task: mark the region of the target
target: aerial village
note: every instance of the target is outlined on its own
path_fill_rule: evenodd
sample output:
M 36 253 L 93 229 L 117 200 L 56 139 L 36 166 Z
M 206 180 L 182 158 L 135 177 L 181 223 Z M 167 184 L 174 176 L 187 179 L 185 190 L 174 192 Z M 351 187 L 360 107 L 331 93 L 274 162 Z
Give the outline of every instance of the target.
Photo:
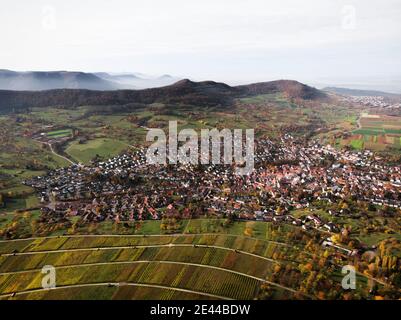
M 354 103 L 356 103 L 363 106 L 371 108 L 384 108 L 387 110 L 400 110 L 401 106 L 401 103 L 396 101 L 392 101 L 389 99 L 385 97 L 381 96 L 345 96 L 341 98 L 343 99 L 341 100 L 349 102 Z
M 315 141 L 302 142 L 287 133 L 277 140 L 261 139 L 257 141 L 255 156 L 255 168 L 252 174 L 245 176 L 234 175 L 234 166 L 226 165 L 147 165 L 144 148 L 103 161 L 96 161 L 87 166 L 80 164 L 54 170 L 43 176 L 36 177 L 23 182 L 37 190 L 42 204 L 42 214 L 52 221 L 73 216 L 81 216 L 84 221 L 95 222 L 110 220 L 121 222 L 173 217 L 178 219 L 195 218 L 203 216 L 241 220 L 269 221 L 296 225 L 304 229 L 314 228 L 329 233 L 341 232 L 341 227 L 314 214 L 312 206 L 316 201 L 332 203 L 338 203 L 343 199 L 349 198 L 367 203 L 371 206 L 389 208 L 394 211 L 401 210 L 401 168 L 397 166 L 389 166 L 385 161 L 368 150 L 357 152 L 337 150 L 328 145 L 324 146 Z M 329 210 L 329 214 L 335 216 L 352 214 L 348 208 L 338 208 L 338 210 Z M 311 212 L 300 220 L 292 215 L 293 209 L 303 209 Z

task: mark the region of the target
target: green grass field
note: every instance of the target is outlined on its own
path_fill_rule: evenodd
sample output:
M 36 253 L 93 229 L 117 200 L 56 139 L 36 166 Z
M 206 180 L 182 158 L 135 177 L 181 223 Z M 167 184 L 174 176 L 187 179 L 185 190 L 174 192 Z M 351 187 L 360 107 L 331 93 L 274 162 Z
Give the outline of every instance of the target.
M 62 129 L 64 130 L 59 130 L 48 132 L 46 134 L 48 137 L 53 138 L 60 138 L 67 137 L 72 135 L 72 130 L 70 129 Z
M 373 128 L 375 129 L 367 128 L 362 128 L 364 129 L 359 129 L 354 131 L 353 133 L 355 134 L 370 135 L 387 134 L 391 134 L 400 135 L 401 133 L 401 129 L 381 129 Z
M 99 138 L 90 140 L 85 143 L 81 144 L 77 141 L 70 143 L 66 149 L 66 153 L 76 160 L 83 163 L 88 163 L 97 155 L 104 158 L 109 158 L 114 156 L 118 154 L 128 147 L 126 143 L 117 140 L 106 138 Z
M 364 143 L 364 141 L 362 140 L 351 140 L 351 143 L 350 143 L 352 147 L 353 148 L 359 150 L 363 149 Z

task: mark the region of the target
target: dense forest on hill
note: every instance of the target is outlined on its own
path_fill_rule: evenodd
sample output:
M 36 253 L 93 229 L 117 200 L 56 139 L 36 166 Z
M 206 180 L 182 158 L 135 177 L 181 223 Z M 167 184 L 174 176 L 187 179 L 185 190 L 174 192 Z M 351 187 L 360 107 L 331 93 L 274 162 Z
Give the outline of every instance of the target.
M 214 106 L 226 106 L 230 104 L 234 98 L 251 96 L 260 94 L 275 93 L 281 92 L 289 98 L 312 100 L 325 99 L 326 95 L 321 91 L 295 81 L 282 80 L 232 87 L 226 84 L 211 81 L 197 82 L 193 82 L 189 80 L 182 80 L 174 84 L 166 87 L 138 90 L 129 90 L 97 91 L 77 89 L 60 89 L 44 91 L 16 91 L 0 90 L 0 111 L 3 113 L 25 110 L 35 107 L 55 106 L 68 107 L 74 107 L 86 105 L 111 106 L 119 106 L 134 103 L 141 103 L 148 104 L 160 102 L 160 103 L 179 104 L 203 106 L 207 107 Z

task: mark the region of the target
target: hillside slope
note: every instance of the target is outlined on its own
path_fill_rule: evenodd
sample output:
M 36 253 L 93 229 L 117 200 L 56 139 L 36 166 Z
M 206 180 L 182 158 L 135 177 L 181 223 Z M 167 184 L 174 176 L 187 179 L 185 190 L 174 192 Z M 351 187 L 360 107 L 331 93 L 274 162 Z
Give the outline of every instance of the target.
M 202 107 L 227 106 L 231 104 L 235 98 L 251 96 L 261 94 L 276 93 L 280 92 L 289 98 L 296 98 L 308 100 L 317 100 L 326 98 L 326 94 L 314 88 L 307 86 L 295 81 L 278 81 L 259 83 L 248 85 L 233 87 L 226 84 L 212 81 L 195 82 L 185 79 L 172 85 L 163 87 L 140 90 L 129 90 L 99 91 L 67 89 L 43 91 L 10 91 L 0 90 L 0 108 L 3 112 L 34 107 L 55 106 L 71 107 L 85 105 L 123 105 L 131 103 L 138 103 L 149 104 L 158 102 L 170 104 L 195 105 Z
M 291 98 L 297 98 L 307 100 L 326 99 L 327 95 L 323 92 L 317 89 L 293 80 L 278 80 L 276 81 L 264 82 L 245 85 L 236 87 L 244 91 L 245 94 L 249 95 L 253 95 L 275 93 L 283 93 L 286 97 Z

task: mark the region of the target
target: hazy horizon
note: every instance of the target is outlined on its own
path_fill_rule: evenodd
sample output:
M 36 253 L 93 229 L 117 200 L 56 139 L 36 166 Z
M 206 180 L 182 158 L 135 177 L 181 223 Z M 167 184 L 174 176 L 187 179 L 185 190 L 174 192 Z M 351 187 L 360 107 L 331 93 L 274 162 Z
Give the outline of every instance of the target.
M 198 80 L 212 80 L 235 84 L 282 79 L 292 79 L 316 86 L 332 85 L 381 90 L 401 93 L 401 3 L 396 0 L 379 1 L 375 0 L 351 0 L 347 1 L 313 0 L 306 2 L 291 0 L 271 1 L 253 0 L 245 2 L 239 1 L 206 1 L 189 3 L 176 0 L 168 3 L 160 0 L 148 1 L 132 1 L 118 0 L 111 2 L 102 0 L 76 1 L 16 1 L 5 0 L 3 6 L 8 9 L 0 12 L 0 27 L 2 39 L 2 49 L 0 53 L 0 68 L 19 71 L 46 71 L 59 70 L 93 72 L 138 72 L 154 75 L 169 74 L 173 76 Z

